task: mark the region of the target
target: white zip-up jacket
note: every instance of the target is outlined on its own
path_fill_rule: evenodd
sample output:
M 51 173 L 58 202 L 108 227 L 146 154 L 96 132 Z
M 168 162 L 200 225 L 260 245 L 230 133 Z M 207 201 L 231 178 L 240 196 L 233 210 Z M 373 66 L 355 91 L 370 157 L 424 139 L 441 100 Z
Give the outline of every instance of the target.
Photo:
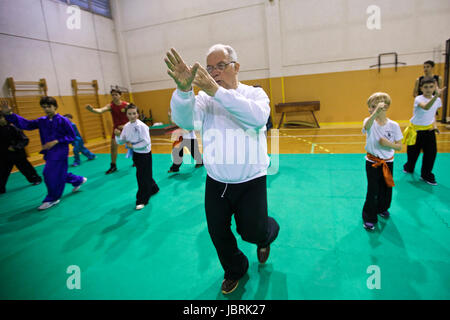
M 242 183 L 266 175 L 269 164 L 269 158 L 267 154 L 266 125 L 270 112 L 269 99 L 263 89 L 254 87 L 239 83 L 238 88 L 228 90 L 220 86 L 213 98 L 201 90 L 196 97 L 193 91 L 185 92 L 176 89 L 172 95 L 171 104 L 172 119 L 180 127 L 187 130 L 201 130 L 203 147 L 203 161 L 208 174 L 214 180 L 225 183 Z
M 138 119 L 134 123 L 128 122 L 125 124 L 121 133 L 120 137 L 115 136 L 116 142 L 119 144 L 125 144 L 125 142 L 130 142 L 133 146 L 133 151 L 139 153 L 149 153 L 151 150 L 151 140 L 149 131 L 149 127 L 144 123 Z

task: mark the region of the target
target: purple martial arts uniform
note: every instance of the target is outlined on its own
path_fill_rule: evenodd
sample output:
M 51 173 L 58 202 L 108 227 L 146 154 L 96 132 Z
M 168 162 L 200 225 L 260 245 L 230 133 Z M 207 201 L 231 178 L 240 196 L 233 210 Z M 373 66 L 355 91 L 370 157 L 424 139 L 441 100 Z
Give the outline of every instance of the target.
M 43 171 L 44 181 L 48 189 L 48 193 L 43 202 L 52 202 L 60 199 L 64 191 L 65 183 L 70 183 L 75 187 L 80 185 L 83 181 L 83 177 L 67 172 L 68 168 L 68 161 L 69 143 L 73 142 L 75 138 L 75 134 L 70 121 L 59 114 L 55 114 L 51 120 L 46 116 L 33 120 L 28 120 L 16 114 L 12 114 L 4 117 L 17 127 L 24 130 L 30 130 L 39 129 L 40 137 L 42 145 L 53 140 L 58 140 L 58 143 L 50 149 L 39 152 L 44 154 L 44 159 L 46 163 Z

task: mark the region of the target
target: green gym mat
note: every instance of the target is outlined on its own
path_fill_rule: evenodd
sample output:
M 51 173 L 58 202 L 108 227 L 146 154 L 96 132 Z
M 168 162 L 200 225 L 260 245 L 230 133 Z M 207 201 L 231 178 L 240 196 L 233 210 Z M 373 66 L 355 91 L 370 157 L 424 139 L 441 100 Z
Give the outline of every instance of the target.
M 362 226 L 361 212 L 366 192 L 365 159 L 363 154 L 280 154 L 278 174 L 268 176 L 268 194 L 269 214 L 280 223 L 280 234 L 272 245 L 269 259 L 265 265 L 258 265 L 255 245 L 244 242 L 236 232 L 234 220 L 232 227 L 240 248 L 248 257 L 250 264 L 249 270 L 236 291 L 224 297 L 220 290 L 223 272 L 207 230 L 204 209 L 205 168 L 194 169 L 194 164 L 184 164 L 178 174 L 167 174 L 172 159 L 169 154 L 153 154 L 153 171 L 160 190 L 143 210 L 135 211 L 136 176 L 130 160 L 119 154 L 118 172 L 105 176 L 110 162 L 110 154 L 99 154 L 95 161 L 83 161 L 81 166 L 69 170 L 74 173 L 86 176 L 88 180 L 77 193 L 71 193 L 72 186 L 67 184 L 60 204 L 44 211 L 36 210 L 46 194 L 45 185 L 31 186 L 19 172 L 11 174 L 7 186 L 7 193 L 0 195 L 0 299 L 156 299 L 160 300 L 235 299 L 288 299 L 450 299 L 450 154 L 439 153 L 434 168 L 438 186 L 431 186 L 420 180 L 421 157 L 413 175 L 401 171 L 407 154 L 397 154 L 394 166 L 395 184 L 389 219 L 380 218 L 376 231 L 368 232 Z M 69 266 L 77 266 L 79 273 L 73 273 Z M 73 288 L 74 283 L 80 284 L 80 289 Z M 43 165 L 36 168 L 41 174 Z M 79 274 L 78 283 L 72 280 Z

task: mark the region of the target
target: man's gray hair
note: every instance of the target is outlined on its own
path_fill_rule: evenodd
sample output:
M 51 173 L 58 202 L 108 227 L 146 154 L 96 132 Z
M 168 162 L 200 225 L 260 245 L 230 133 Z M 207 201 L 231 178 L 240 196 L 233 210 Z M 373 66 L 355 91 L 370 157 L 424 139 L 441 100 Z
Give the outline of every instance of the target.
M 219 51 L 223 51 L 228 55 L 231 60 L 229 61 L 233 61 L 237 62 L 237 54 L 236 52 L 231 46 L 222 44 L 216 44 L 212 46 L 211 46 L 208 51 L 206 56 L 209 56 L 212 52 Z

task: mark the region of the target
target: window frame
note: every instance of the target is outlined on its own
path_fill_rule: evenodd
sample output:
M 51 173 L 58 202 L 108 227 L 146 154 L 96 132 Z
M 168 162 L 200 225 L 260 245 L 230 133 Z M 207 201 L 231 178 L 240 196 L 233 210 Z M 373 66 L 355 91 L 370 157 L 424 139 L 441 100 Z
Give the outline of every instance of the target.
M 59 0 L 59 2 L 62 2 L 68 5 L 68 6 L 72 5 L 76 5 L 77 6 L 82 10 L 105 17 L 111 19 L 112 19 L 112 16 L 110 0 L 95 0 L 97 2 L 99 2 L 107 5 L 107 7 L 103 8 L 97 5 L 93 5 L 94 1 L 94 0 L 63 0 Z M 87 8 L 86 6 L 83 2 L 87 3 Z M 79 3 L 74 3 L 74 2 L 78 2 Z

